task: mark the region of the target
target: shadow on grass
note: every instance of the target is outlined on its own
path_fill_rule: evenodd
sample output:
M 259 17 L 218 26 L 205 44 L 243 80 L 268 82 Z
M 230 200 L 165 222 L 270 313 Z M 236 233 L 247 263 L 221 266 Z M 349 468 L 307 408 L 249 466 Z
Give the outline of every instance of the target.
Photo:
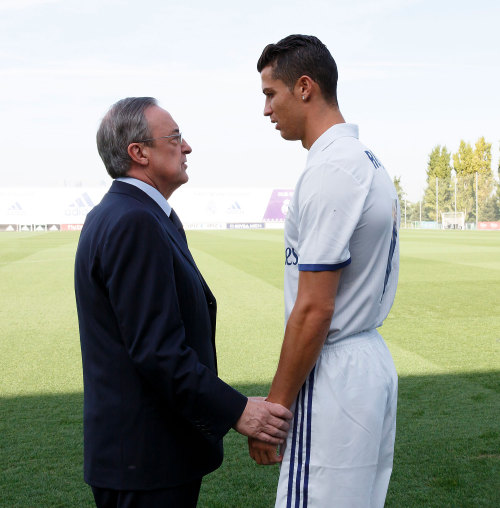
M 80 507 L 93 506 L 93 500 L 90 491 L 82 480 L 83 473 L 82 456 L 83 451 L 82 418 L 83 394 L 25 396 L 10 398 L 0 398 L 0 507 L 10 508 L 19 507 Z
M 400 388 L 395 463 L 386 505 L 390 507 L 483 507 L 500 506 L 500 430 L 499 372 L 400 378 Z M 82 481 L 82 394 L 66 394 L 0 398 L 0 507 L 93 507 L 91 491 Z M 254 508 L 273 506 L 278 467 L 258 467 L 248 457 L 245 438 L 232 430 L 225 440 L 226 455 L 223 466 L 204 480 L 199 506 L 209 508 L 249 507 Z M 238 389 L 249 396 L 265 394 L 268 387 L 263 385 L 238 385 Z

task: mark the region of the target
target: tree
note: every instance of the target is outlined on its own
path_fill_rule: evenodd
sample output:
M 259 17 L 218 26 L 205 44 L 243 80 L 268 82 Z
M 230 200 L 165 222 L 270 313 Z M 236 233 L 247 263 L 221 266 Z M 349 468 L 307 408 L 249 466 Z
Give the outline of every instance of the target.
M 492 195 L 495 189 L 495 181 L 491 166 L 491 143 L 487 143 L 484 137 L 480 137 L 476 143 L 473 158 L 475 172 L 477 172 L 477 187 L 479 215 L 478 220 L 491 220 L 484 216 L 482 212 L 487 204 L 491 201 Z M 493 201 L 490 205 L 489 216 L 495 215 L 495 207 Z
M 500 159 L 499 159 L 497 171 L 498 179 L 496 183 L 496 194 L 495 198 L 497 211 L 497 215 L 495 220 L 500 220 Z
M 403 189 L 401 185 L 401 177 L 398 177 L 394 176 L 393 181 L 398 197 L 400 204 L 401 208 L 403 205 L 403 203 L 406 198 L 406 194 Z
M 475 220 L 475 197 L 474 164 L 474 153 L 471 145 L 461 139 L 458 152 L 453 155 L 454 167 L 457 183 L 457 211 L 464 211 L 465 215 L 466 221 L 470 222 Z
M 489 197 L 483 205 L 479 212 L 481 220 L 488 221 L 494 221 L 499 220 L 500 216 L 500 211 L 498 206 L 497 197 L 498 196 L 494 195 Z
M 407 221 L 410 222 L 416 222 L 420 221 L 420 202 L 412 203 L 414 202 L 407 202 Z
M 399 202 L 400 206 L 401 218 L 401 224 L 404 225 L 405 223 L 405 218 L 406 218 L 406 222 L 415 220 L 419 220 L 410 218 L 410 211 L 412 207 L 411 203 L 407 201 L 406 197 L 406 193 L 403 189 L 401 183 L 401 177 L 394 176 L 393 181 L 398 197 Z M 406 210 L 406 217 L 405 215 L 405 208 Z
M 452 191 L 451 172 L 452 168 L 450 163 L 451 155 L 448 151 L 445 146 L 436 145 L 429 155 L 427 170 L 427 185 L 424 194 L 422 210 L 422 218 L 425 220 L 432 220 L 439 221 L 439 213 L 452 210 Z M 438 208 L 438 214 L 436 214 L 436 192 L 437 190 Z
M 498 169 L 497 167 L 498 180 L 493 182 L 495 190 L 491 199 L 491 203 L 487 203 L 485 209 L 485 220 L 500 221 L 500 160 L 499 158 Z
M 476 220 L 476 185 L 477 187 L 477 199 L 479 211 L 479 215 L 478 220 L 487 220 L 486 215 L 489 216 L 496 214 L 494 203 L 489 203 L 495 188 L 495 180 L 493 176 L 491 165 L 491 143 L 487 143 L 484 137 L 480 137 L 476 143 L 474 150 L 469 143 L 465 143 L 462 139 L 458 152 L 453 157 L 457 181 L 457 210 L 465 211 L 467 221 L 472 221 Z M 483 217 L 483 209 L 485 213 Z

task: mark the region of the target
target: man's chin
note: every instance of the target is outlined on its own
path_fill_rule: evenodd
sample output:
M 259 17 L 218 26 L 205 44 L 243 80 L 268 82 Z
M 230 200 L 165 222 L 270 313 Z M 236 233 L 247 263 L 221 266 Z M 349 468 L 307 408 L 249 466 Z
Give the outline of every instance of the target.
M 298 137 L 285 132 L 281 130 L 280 133 L 282 138 L 288 141 L 295 141 L 299 139 Z
M 177 188 L 183 185 L 188 182 L 189 178 L 189 175 L 184 171 L 182 175 L 178 180 L 178 184 Z

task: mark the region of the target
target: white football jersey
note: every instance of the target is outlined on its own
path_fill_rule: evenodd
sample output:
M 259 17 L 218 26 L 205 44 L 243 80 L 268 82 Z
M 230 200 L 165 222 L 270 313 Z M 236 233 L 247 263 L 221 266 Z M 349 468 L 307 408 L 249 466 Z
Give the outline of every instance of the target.
M 358 128 L 355 124 L 335 124 L 314 142 L 309 152 L 306 167 L 299 179 L 289 206 L 285 224 L 285 324 L 296 301 L 299 271 L 319 271 L 343 269 L 335 301 L 335 309 L 326 343 L 335 342 L 350 335 L 379 327 L 387 316 L 394 301 L 399 273 L 399 234 L 400 214 L 397 194 L 392 181 L 382 164 L 358 139 Z

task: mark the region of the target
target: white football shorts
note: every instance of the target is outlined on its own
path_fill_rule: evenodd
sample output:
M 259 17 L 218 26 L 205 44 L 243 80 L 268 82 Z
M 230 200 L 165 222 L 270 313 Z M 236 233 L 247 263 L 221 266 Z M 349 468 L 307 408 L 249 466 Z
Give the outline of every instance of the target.
M 392 357 L 383 339 L 375 329 L 355 335 L 332 344 L 325 344 L 316 364 L 300 392 L 295 403 L 294 417 L 288 437 L 280 472 L 276 503 L 278 508 L 383 508 L 392 470 L 396 424 L 397 396 L 398 380 Z

